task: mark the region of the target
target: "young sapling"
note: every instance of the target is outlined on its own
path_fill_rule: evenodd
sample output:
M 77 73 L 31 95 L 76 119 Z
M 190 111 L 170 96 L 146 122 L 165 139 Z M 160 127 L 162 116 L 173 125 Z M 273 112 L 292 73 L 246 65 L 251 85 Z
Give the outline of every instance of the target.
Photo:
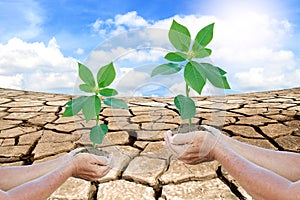
M 79 76 L 83 83 L 79 85 L 79 89 L 84 92 L 90 94 L 90 96 L 80 96 L 67 102 L 63 117 L 68 117 L 77 115 L 81 110 L 86 122 L 88 122 L 93 119 L 96 119 L 95 126 L 92 127 L 90 131 L 90 139 L 93 144 L 94 149 L 97 144 L 101 144 L 104 138 L 108 131 L 108 126 L 105 124 L 100 124 L 99 115 L 102 110 L 102 103 L 103 103 L 113 108 L 121 108 L 128 109 L 128 105 L 125 101 L 112 97 L 118 94 L 117 90 L 109 87 L 116 77 L 116 73 L 115 68 L 112 62 L 100 68 L 97 73 L 96 81 L 90 69 L 86 66 L 78 62 L 78 68 Z
M 208 25 L 201 29 L 197 34 L 193 42 L 189 31 L 185 26 L 180 24 L 173 20 L 172 24 L 168 33 L 168 38 L 172 45 L 176 50 L 167 53 L 164 58 L 170 62 L 162 64 L 154 68 L 151 75 L 152 77 L 158 75 L 169 75 L 183 71 L 185 84 L 185 94 L 180 94 L 174 97 L 174 103 L 179 112 L 182 120 L 188 119 L 190 126 L 192 122 L 192 118 L 196 115 L 196 108 L 195 103 L 191 97 L 190 99 L 190 93 L 191 89 L 195 90 L 200 96 L 207 80 L 215 87 L 225 89 L 231 89 L 225 75 L 227 73 L 223 69 L 207 62 L 199 62 L 200 59 L 210 56 L 213 51 L 206 46 L 212 41 L 213 33 L 214 23 Z

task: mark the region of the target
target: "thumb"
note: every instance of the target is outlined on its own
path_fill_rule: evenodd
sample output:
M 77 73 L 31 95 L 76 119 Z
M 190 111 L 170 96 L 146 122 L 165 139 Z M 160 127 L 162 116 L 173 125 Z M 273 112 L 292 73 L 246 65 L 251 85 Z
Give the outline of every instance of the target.
M 107 165 L 108 165 L 112 168 L 113 168 L 115 160 L 114 161 L 114 157 L 112 153 L 111 153 L 108 158 L 108 160 Z
M 206 129 L 215 136 L 218 136 L 220 134 L 220 130 L 217 129 L 213 127 L 206 125 L 201 125 L 202 127 Z
M 172 138 L 172 133 L 171 131 L 167 131 L 166 133 L 165 131 L 164 139 L 165 145 L 170 152 L 174 155 L 177 156 L 177 153 L 175 149 L 174 150 L 174 145 L 172 145 L 170 141 Z
M 188 144 L 192 143 L 193 139 L 196 135 L 195 132 L 189 132 L 187 133 L 180 133 L 173 136 L 171 140 L 171 143 L 174 144 L 180 145 L 184 144 Z

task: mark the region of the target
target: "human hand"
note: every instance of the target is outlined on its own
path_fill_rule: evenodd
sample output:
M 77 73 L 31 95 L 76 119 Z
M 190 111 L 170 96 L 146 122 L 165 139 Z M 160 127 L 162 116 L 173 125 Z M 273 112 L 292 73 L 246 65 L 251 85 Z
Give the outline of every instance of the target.
M 74 149 L 68 153 L 68 155 L 73 156 L 77 155 L 80 151 L 84 150 L 86 148 L 77 148 L 75 149 Z
M 111 153 L 110 158 L 108 158 L 101 156 L 97 156 L 92 154 L 86 153 L 81 153 L 76 155 L 75 155 L 73 159 L 72 158 L 71 163 L 73 167 L 73 174 L 72 172 L 73 177 L 79 178 L 90 181 L 94 181 L 104 176 L 108 173 L 111 168 L 113 158 Z
M 196 164 L 207 161 L 210 161 L 214 159 L 213 156 L 212 151 L 214 147 L 218 140 L 217 140 L 220 134 L 218 130 L 212 127 L 202 125 L 209 131 L 201 131 L 191 132 L 183 134 L 177 134 L 173 136 L 171 131 L 167 131 L 165 134 L 165 144 L 170 151 L 179 159 L 188 164 Z

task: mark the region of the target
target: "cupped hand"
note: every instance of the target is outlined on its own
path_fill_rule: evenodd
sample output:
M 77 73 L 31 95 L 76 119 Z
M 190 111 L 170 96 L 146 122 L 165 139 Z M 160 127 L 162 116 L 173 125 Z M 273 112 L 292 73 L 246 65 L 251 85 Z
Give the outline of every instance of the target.
M 72 172 L 73 177 L 80 178 L 89 181 L 94 181 L 104 176 L 110 171 L 111 167 L 110 165 L 112 161 L 112 155 L 108 158 L 101 156 L 97 156 L 92 154 L 86 153 L 81 153 L 76 155 L 75 155 L 73 159 L 72 158 L 71 163 L 73 166 L 73 174 Z
M 168 149 L 172 152 L 174 156 L 188 164 L 197 164 L 202 162 L 209 161 L 213 160 L 214 158 L 212 151 L 214 147 L 218 140 L 220 133 L 217 129 L 207 126 L 203 126 L 209 131 L 198 131 L 181 134 L 177 134 L 173 136 L 171 131 L 167 131 L 165 134 L 165 144 Z

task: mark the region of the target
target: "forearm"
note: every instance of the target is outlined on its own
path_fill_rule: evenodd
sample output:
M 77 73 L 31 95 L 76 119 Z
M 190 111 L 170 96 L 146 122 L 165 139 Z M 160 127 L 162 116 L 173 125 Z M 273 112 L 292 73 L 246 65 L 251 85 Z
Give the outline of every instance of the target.
M 11 189 L 22 184 L 35 179 L 44 175 L 53 170 L 63 163 L 68 161 L 70 159 L 70 155 L 66 154 L 58 158 L 48 161 L 41 163 L 26 166 L 4 167 L 0 168 L 0 189 L 6 191 Z
M 216 160 L 220 162 L 225 169 L 235 178 L 246 191 L 256 199 L 270 199 L 274 200 L 281 199 L 279 200 L 288 199 L 295 199 L 295 194 L 289 193 L 290 187 L 292 183 L 288 180 L 271 171 L 256 165 L 238 154 L 234 151 L 227 147 L 223 145 L 217 144 L 214 150 L 214 156 Z M 299 195 L 296 199 L 300 199 Z
M 20 199 L 25 200 L 46 199 L 61 185 L 71 176 L 72 176 L 72 166 L 67 164 L 60 167 L 59 167 L 55 170 L 37 179 L 21 185 L 6 192 L 6 196 L 10 199 Z
M 262 167 L 270 170 L 292 181 L 296 181 L 300 179 L 300 154 L 296 153 L 289 152 L 285 152 L 270 150 L 243 143 L 228 137 L 222 134 L 219 139 L 223 144 L 229 147 L 237 153 L 248 160 Z

